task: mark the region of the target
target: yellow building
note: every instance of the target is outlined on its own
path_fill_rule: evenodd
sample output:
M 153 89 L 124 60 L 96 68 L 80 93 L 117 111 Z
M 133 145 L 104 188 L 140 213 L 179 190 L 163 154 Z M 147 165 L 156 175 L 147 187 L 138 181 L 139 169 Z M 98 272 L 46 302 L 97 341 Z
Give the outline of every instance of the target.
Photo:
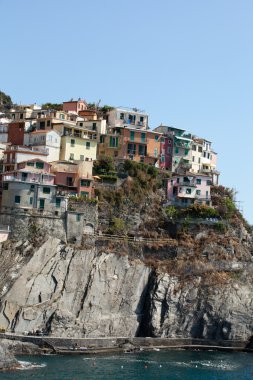
M 60 160 L 79 160 L 83 161 L 88 159 L 93 161 L 96 160 L 97 154 L 97 146 L 96 135 L 92 136 L 93 135 L 85 136 L 82 133 L 79 137 L 77 134 L 66 135 L 62 136 L 61 141 Z

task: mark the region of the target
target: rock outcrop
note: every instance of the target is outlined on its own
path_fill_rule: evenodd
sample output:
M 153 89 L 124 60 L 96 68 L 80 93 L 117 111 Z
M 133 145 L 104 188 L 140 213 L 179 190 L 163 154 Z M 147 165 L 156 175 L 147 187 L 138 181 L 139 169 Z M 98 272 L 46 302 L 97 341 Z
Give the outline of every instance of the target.
M 62 245 L 60 240 L 53 238 L 47 241 L 32 257 L 30 261 L 23 267 L 18 278 L 3 299 L 0 317 L 0 327 L 18 332 L 37 330 L 46 330 L 54 335 L 95 337 L 100 336 L 134 336 L 138 328 L 144 303 L 150 270 L 142 263 L 131 263 L 126 256 L 120 256 L 113 254 L 97 253 L 95 248 L 83 250 L 68 246 Z
M 17 361 L 11 352 L 9 352 L 7 348 L 0 345 L 0 371 L 3 370 L 11 370 L 19 368 L 20 366 L 19 362 Z
M 212 339 L 249 339 L 253 334 L 253 281 L 252 238 L 245 233 L 229 231 L 227 235 L 215 233 L 207 230 L 186 236 L 179 241 L 173 257 L 158 253 L 166 248 L 155 247 L 152 254 L 150 246 L 148 251 L 154 262 L 147 264 L 146 255 L 142 260 L 134 258 L 132 253 L 126 254 L 125 249 L 120 251 L 113 246 L 104 248 L 93 241 L 88 243 L 84 241 L 81 247 L 63 244 L 58 238 L 50 238 L 39 248 L 29 253 L 29 257 L 22 259 L 22 245 L 27 250 L 27 244 L 13 244 L 13 255 L 16 259 L 15 274 L 10 268 L 0 279 L 2 293 L 0 313 L 0 328 L 19 333 L 42 330 L 54 336 L 71 337 L 123 337 L 143 336 L 166 337 L 188 337 Z M 0 260 L 3 260 L 4 251 L 2 249 Z

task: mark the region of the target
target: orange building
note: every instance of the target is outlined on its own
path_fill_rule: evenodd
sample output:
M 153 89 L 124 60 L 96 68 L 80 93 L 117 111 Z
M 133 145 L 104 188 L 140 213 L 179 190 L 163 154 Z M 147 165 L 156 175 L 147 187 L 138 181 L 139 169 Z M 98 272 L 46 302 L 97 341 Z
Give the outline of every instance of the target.
M 159 163 L 160 151 L 160 139 L 162 138 L 162 134 L 157 132 L 153 132 L 148 130 L 140 130 L 135 128 L 127 127 L 116 127 L 109 129 L 107 135 L 101 135 L 100 143 L 98 146 L 98 156 L 102 156 L 104 155 L 113 157 L 119 159 L 129 159 L 138 162 L 142 162 L 154 165 Z

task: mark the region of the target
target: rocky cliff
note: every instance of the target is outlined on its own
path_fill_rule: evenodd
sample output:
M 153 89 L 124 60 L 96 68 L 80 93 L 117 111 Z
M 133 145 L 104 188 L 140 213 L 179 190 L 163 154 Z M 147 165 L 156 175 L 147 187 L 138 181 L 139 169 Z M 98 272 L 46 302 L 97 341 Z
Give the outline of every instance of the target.
M 152 336 L 189 337 L 219 339 L 247 339 L 253 335 L 253 259 L 253 244 L 251 236 L 241 227 L 228 229 L 226 233 L 218 233 L 205 226 L 183 234 L 170 245 L 138 243 L 117 242 L 98 243 L 93 237 L 84 239 L 81 246 L 66 244 L 56 238 L 50 238 L 39 247 L 32 247 L 26 242 L 6 242 L 2 244 L 0 258 L 2 271 L 0 280 L 1 294 L 0 327 L 18 333 L 42 329 L 55 336 L 86 337 L 127 336 Z

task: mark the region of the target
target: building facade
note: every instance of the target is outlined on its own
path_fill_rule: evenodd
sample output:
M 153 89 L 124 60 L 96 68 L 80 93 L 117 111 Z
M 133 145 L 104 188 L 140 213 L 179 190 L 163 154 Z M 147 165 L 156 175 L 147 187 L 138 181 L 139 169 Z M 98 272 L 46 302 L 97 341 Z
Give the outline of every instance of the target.
M 202 174 L 196 174 L 188 172 L 189 173 L 175 175 L 170 179 L 168 180 L 167 193 L 168 204 L 179 207 L 187 207 L 192 204 L 196 203 L 211 206 L 211 188 L 212 180 L 211 176 L 209 176 Z

